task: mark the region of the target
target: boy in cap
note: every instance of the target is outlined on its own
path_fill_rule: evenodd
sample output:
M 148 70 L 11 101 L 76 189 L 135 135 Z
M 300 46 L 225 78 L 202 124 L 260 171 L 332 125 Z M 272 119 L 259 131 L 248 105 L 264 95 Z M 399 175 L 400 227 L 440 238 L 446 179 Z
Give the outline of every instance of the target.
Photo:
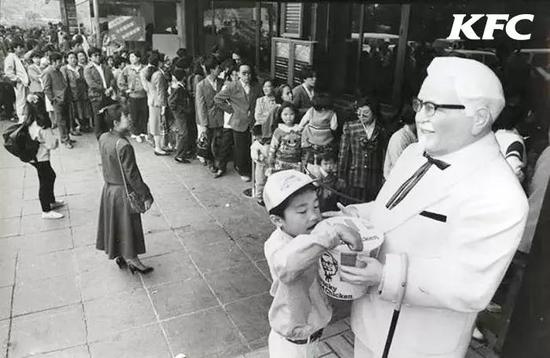
M 266 182 L 263 194 L 265 205 L 273 224 L 277 227 L 265 244 L 264 251 L 273 281 L 270 292 L 274 298 L 269 313 L 269 319 L 271 330 L 268 341 L 270 358 L 317 357 L 317 346 L 323 330 L 331 320 L 332 309 L 318 282 L 317 273 L 318 259 L 325 250 L 333 248 L 340 244 L 341 240 L 347 243 L 355 250 L 362 250 L 360 235 L 344 225 L 332 224 L 322 221 L 316 189 L 311 178 L 307 175 L 294 170 L 284 170 L 271 175 Z

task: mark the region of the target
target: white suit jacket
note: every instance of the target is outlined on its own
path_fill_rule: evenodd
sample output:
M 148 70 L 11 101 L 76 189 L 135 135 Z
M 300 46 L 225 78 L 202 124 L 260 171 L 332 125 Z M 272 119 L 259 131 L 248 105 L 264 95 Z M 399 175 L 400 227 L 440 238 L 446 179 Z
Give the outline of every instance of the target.
M 358 339 L 374 352 L 376 358 L 381 356 L 400 287 L 403 266 L 402 253 L 408 257 L 405 294 L 389 357 L 399 358 L 442 357 L 448 358 L 462 357 L 466 354 L 477 313 L 487 306 L 499 284 L 516 250 L 524 229 L 528 207 L 525 195 L 514 174 L 501 154 L 493 132 L 476 142 L 456 152 L 438 158 L 450 164 L 447 169 L 441 170 L 433 165 L 403 201 L 390 210 L 384 206 L 397 189 L 427 160 L 422 156 L 423 150 L 420 143 L 412 144 L 403 152 L 375 201 L 357 206 L 362 216 L 370 218 L 374 225 L 385 232 L 385 240 L 378 258 L 385 263 L 382 284 L 354 303 L 352 309 L 352 327 Z

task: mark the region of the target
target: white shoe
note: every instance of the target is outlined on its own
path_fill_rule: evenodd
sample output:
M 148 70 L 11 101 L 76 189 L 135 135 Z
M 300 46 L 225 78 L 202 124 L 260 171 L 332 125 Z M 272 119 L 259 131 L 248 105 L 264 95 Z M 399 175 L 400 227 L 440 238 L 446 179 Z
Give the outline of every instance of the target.
M 55 211 L 52 210 L 52 211 L 42 213 L 42 219 L 59 219 L 64 217 L 64 215 Z
M 472 338 L 478 341 L 484 341 L 485 337 L 483 333 L 476 327 L 475 327 L 473 332 L 472 334 Z
M 137 141 L 135 142 L 141 143 L 143 142 L 143 138 L 140 136 L 136 136 L 135 140 Z
M 133 134 L 131 134 L 131 138 L 133 139 L 137 139 L 135 138 L 139 137 Z
M 56 200 L 55 202 L 50 204 L 51 209 L 55 209 L 61 207 L 65 205 L 65 202 L 62 200 Z

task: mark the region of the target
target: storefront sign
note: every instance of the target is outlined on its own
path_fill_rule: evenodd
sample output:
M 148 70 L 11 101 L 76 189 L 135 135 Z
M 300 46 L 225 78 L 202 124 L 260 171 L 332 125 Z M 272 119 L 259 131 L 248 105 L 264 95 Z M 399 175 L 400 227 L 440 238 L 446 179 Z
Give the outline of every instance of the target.
M 125 41 L 145 41 L 145 25 L 143 17 L 124 16 L 120 16 L 110 19 L 108 23 L 109 31 L 112 41 L 120 42 Z

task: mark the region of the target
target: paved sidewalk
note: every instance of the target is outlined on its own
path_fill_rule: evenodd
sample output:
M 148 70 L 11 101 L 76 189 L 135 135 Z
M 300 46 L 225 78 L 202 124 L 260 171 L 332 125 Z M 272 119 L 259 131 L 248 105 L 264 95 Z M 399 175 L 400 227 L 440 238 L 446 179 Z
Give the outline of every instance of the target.
M 52 165 L 57 173 L 56 196 L 68 203 L 62 211 L 67 217 L 54 222 L 40 219 L 40 206 L 37 198 L 38 182 L 35 169 L 12 156 L 5 149 L 0 149 L 0 196 L 3 200 L 0 210 L 0 357 L 98 358 L 121 357 L 172 357 L 182 352 L 190 358 L 207 357 L 267 357 L 266 349 L 268 330 L 267 313 L 271 300 L 269 293 L 270 278 L 263 252 L 263 243 L 272 229 L 263 208 L 242 196 L 242 190 L 250 186 L 233 173 L 216 180 L 196 161 L 189 165 L 178 164 L 170 157 L 156 157 L 148 145 L 133 142 L 140 169 L 155 198 L 154 207 L 142 217 L 146 236 L 147 254 L 143 256 L 145 263 L 156 269 L 148 276 L 132 275 L 126 270 L 121 270 L 94 247 L 99 201 L 103 183 L 95 138 L 89 134 L 77 139 L 74 150 L 60 148 L 52 153 Z M 324 334 L 323 352 L 326 357 L 351 358 L 353 337 L 347 320 L 337 320 Z M 0 122 L 0 130 L 10 123 Z

